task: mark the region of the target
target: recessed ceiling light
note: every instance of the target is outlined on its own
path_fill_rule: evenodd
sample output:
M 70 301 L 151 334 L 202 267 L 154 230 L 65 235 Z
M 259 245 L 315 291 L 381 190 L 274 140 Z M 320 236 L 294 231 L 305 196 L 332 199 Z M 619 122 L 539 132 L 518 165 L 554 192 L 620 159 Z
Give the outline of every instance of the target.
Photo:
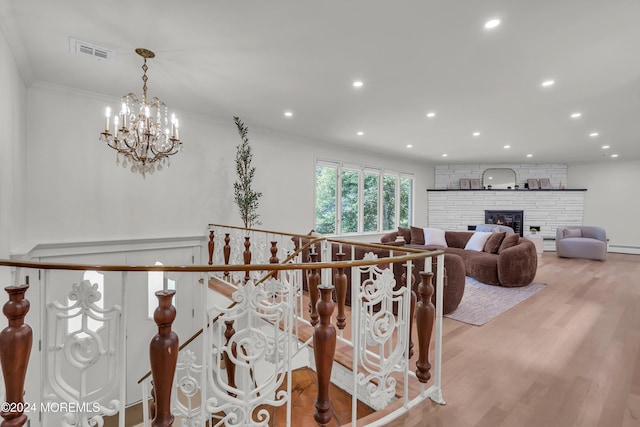
M 611 157 L 613 158 L 617 158 L 618 156 L 618 154 L 612 154 Z
M 497 27 L 501 24 L 501 20 L 496 18 L 495 18 L 488 21 L 484 24 L 484 28 L 487 29 L 492 29 Z
M 476 137 L 480 136 L 480 132 L 473 132 L 472 136 L 473 135 L 475 137 Z
M 449 155 L 447 154 L 442 154 L 442 157 L 446 157 Z
M 509 145 L 504 145 L 504 149 L 508 149 L 512 147 Z
M 435 117 L 436 113 L 434 112 L 428 112 L 426 115 L 426 117 L 431 118 Z
M 611 148 L 610 147 L 609 145 L 603 145 L 601 148 L 606 150 L 607 149 Z
M 359 88 L 363 86 L 363 82 L 358 80 L 353 82 L 353 87 Z
M 526 157 L 528 158 L 530 158 L 534 155 L 530 154 L 527 154 Z
M 414 146 L 412 144 L 408 144 L 407 143 L 406 148 L 411 148 Z
M 364 134 L 364 132 L 362 131 L 358 131 L 357 134 L 359 136 L 363 136 Z
M 293 115 L 294 114 L 290 111 L 285 111 L 284 114 L 284 116 L 288 117 L 292 117 Z
M 494 178 L 491 176 L 489 176 L 488 179 L 491 180 Z
M 582 115 L 582 113 L 578 112 L 574 112 L 576 113 L 572 113 L 570 117 L 575 119 L 576 118 L 580 118 Z
M 541 86 L 545 87 L 549 87 L 555 84 L 555 81 L 553 80 L 547 80 L 542 82 Z
M 593 132 L 588 135 L 591 137 L 595 137 L 599 136 L 599 133 L 597 132 Z

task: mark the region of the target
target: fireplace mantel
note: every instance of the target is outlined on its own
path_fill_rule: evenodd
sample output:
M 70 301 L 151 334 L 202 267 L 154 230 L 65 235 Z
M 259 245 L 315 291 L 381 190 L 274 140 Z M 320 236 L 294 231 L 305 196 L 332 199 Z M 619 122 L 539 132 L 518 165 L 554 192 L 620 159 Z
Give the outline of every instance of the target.
M 448 191 L 453 192 L 462 192 L 466 193 L 475 192 L 518 192 L 516 193 L 525 192 L 570 192 L 574 191 L 585 192 L 588 190 L 586 189 L 493 189 L 471 190 L 449 189 L 427 189 L 427 192 L 444 192 Z

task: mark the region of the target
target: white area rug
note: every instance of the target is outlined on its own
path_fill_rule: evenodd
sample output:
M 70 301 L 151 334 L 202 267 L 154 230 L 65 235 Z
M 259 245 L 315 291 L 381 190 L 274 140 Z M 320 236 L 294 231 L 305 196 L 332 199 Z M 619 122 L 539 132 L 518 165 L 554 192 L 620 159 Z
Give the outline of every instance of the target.
M 470 277 L 466 277 L 465 291 L 462 299 L 457 309 L 444 316 L 455 320 L 474 325 L 480 326 L 510 309 L 543 289 L 547 285 L 540 283 L 535 283 L 522 287 L 511 288 L 484 284 Z

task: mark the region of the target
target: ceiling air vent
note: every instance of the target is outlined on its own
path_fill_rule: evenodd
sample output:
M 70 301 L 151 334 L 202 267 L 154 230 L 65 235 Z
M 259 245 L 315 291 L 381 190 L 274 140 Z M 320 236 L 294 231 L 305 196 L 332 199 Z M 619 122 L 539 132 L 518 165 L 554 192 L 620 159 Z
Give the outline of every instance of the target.
M 95 58 L 100 60 L 113 61 L 115 58 L 115 52 L 111 50 L 86 42 L 70 37 L 70 52 L 75 55 Z

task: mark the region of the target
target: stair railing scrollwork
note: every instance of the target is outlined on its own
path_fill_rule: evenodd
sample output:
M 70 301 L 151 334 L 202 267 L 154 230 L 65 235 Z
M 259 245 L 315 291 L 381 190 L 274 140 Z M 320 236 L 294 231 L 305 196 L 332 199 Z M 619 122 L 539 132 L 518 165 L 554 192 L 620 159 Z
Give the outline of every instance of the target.
M 210 290 L 203 287 L 202 334 L 184 341 L 194 347 L 179 347 L 171 325 L 176 313 L 171 301 L 174 291 L 160 291 L 156 320 L 159 330 L 149 347 L 153 378 L 142 381 L 147 390 L 143 400 L 148 418 L 149 396 L 153 396 L 153 427 L 163 427 L 178 423 L 188 427 L 257 425 L 266 426 L 273 420 L 275 408 L 286 406 L 287 426 L 292 424 L 291 378 L 294 356 L 313 348 L 313 364 L 317 370 L 319 389 L 315 407 L 317 425 L 327 425 L 332 417 L 329 378 L 337 366 L 333 361 L 337 343 L 353 346 L 353 423 L 357 420 L 356 397 L 364 396 L 364 402 L 381 409 L 400 394 L 405 401 L 402 408 L 409 408 L 409 376 L 421 391 L 412 402 L 427 398 L 443 403 L 440 386 L 441 319 L 442 269 L 438 267 L 435 311 L 430 299 L 434 289 L 420 284 L 415 311 L 418 333 L 416 374 L 409 370 L 409 330 L 412 320 L 410 280 L 403 286 L 396 286 L 391 264 L 402 263 L 412 272 L 412 261 L 437 256 L 439 265 L 444 262 L 442 252 L 427 252 L 331 239 L 251 230 L 250 235 L 252 258 L 246 265 L 244 257 L 246 230 L 232 227 L 212 226 L 202 246 L 209 251 L 201 266 L 97 266 L 19 262 L 0 259 L 0 266 L 45 270 L 43 284 L 52 284 L 47 272 L 58 270 L 96 270 L 122 273 L 123 299 L 126 272 L 170 271 L 203 273 L 207 279 L 221 280 L 235 285 L 229 306 L 207 306 L 205 294 Z M 52 402 L 67 399 L 80 402 L 88 398 L 100 400 L 100 413 L 65 417 L 65 425 L 100 425 L 105 415 L 122 413 L 124 387 L 116 374 L 114 383 L 102 384 L 86 395 L 74 394 L 64 371 L 89 372 L 96 366 L 112 372 L 124 372 L 122 349 L 113 342 L 124 343 L 124 301 L 97 306 L 104 297 L 92 282 L 83 281 L 74 285 L 63 297 L 48 303 L 47 286 L 43 286 L 45 306 L 43 352 L 47 356 L 42 365 L 48 384 L 41 395 Z M 301 338 L 301 326 L 309 325 L 307 308 L 308 294 L 302 288 L 303 278 L 315 269 L 319 295 L 314 303 L 319 320 L 311 338 Z M 390 255 L 378 259 L 372 253 L 356 260 L 354 246 L 386 249 Z M 321 249 L 316 263 L 307 263 L 301 254 L 317 243 Z M 344 306 L 344 289 L 351 288 L 351 316 Z M 428 353 L 434 316 L 436 325 L 434 355 Z M 66 323 L 71 317 L 81 317 L 78 330 L 69 330 Z M 333 319 L 351 338 L 337 337 Z M 100 321 L 103 327 L 95 331 L 87 326 L 89 319 Z M 335 247 L 348 258 L 330 261 Z M 400 377 L 404 378 L 404 390 L 396 390 Z M 337 300 L 335 306 L 332 297 L 335 287 Z M 352 283 L 348 283 L 346 272 L 351 273 Z M 337 305 L 339 317 L 332 319 Z M 3 368 L 7 358 L 1 351 Z M 426 269 L 431 270 L 431 262 L 425 262 Z M 424 381 L 434 382 L 428 389 Z M 352 247 L 343 251 L 343 243 Z

